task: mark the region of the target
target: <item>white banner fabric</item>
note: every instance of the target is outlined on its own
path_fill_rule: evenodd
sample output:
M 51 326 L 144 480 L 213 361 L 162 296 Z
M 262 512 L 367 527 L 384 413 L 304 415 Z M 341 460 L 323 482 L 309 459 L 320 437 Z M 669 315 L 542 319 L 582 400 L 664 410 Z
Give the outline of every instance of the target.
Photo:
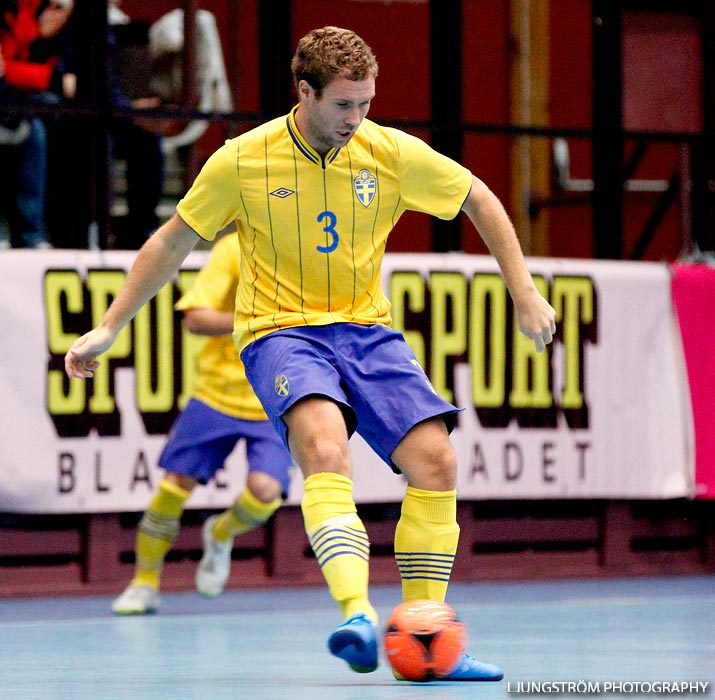
M 392 300 L 395 327 L 403 331 L 438 392 L 463 409 L 452 437 L 459 459 L 459 499 L 661 498 L 692 497 L 693 470 L 690 408 L 679 339 L 671 307 L 669 271 L 666 265 L 534 258 L 527 261 L 541 289 L 558 311 L 558 333 L 549 351 L 540 355 L 514 328 L 513 310 L 494 261 L 487 256 L 387 254 L 382 281 Z M 194 355 L 200 341 L 183 330 L 173 304 L 206 258 L 206 252 L 191 253 L 178 277 L 120 335 L 93 382 L 67 381 L 61 360 L 74 339 L 97 321 L 125 278 L 135 252 L 15 251 L 0 254 L 0 351 L 4 360 L 0 375 L 3 418 L 0 422 L 0 512 L 49 513 L 143 511 L 161 475 L 156 463 L 170 425 L 189 397 Z M 352 441 L 356 502 L 400 502 L 405 484 L 356 435 Z M 245 483 L 245 451 L 240 445 L 212 485 L 197 488 L 188 503 L 191 508 L 226 507 Z M 287 502 L 300 503 L 303 478 L 295 476 Z

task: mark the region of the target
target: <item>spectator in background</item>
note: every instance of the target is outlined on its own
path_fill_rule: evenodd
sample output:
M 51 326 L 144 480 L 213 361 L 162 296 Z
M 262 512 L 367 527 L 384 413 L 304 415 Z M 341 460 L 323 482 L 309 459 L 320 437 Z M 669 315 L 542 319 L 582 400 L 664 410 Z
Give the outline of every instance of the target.
M 204 112 L 229 112 L 234 108 L 224 63 L 220 37 L 214 14 L 200 9 L 196 14 L 196 65 L 194 90 L 195 102 L 184 106 L 183 81 L 184 18 L 182 9 L 171 10 L 142 32 L 143 23 L 134 21 L 123 11 L 119 0 L 109 0 L 108 13 L 110 45 L 112 104 L 119 109 L 181 108 L 187 106 Z M 125 118 L 115 118 L 112 129 L 113 157 L 126 162 L 126 192 L 127 214 L 125 222 L 114 221 L 116 246 L 138 248 L 159 225 L 157 208 L 165 191 L 165 169 L 182 170 L 187 168 L 191 149 L 208 128 L 209 120 L 144 117 Z
M 130 249 L 139 248 L 159 225 L 157 209 L 163 193 L 164 173 L 164 157 L 161 146 L 161 122 L 157 120 L 117 116 L 112 121 L 112 158 L 122 160 L 126 163 L 126 196 L 127 213 L 122 222 L 114 220 L 113 247 Z M 112 106 L 120 110 L 137 109 L 150 109 L 162 106 L 160 97 L 150 92 L 148 75 L 143 74 L 147 67 L 142 65 L 136 75 L 125 76 L 119 75 L 118 52 L 123 49 L 121 28 L 133 24 L 129 16 L 121 10 L 119 0 L 109 0 L 108 11 L 108 31 L 110 62 L 111 98 Z M 148 40 L 144 34 L 143 44 Z
M 60 103 L 61 97 L 74 97 L 75 82 L 72 75 L 65 73 L 63 57 L 67 54 L 63 31 L 73 10 L 73 0 L 0 0 L 0 52 L 3 66 L 0 75 L 0 96 L 13 104 L 27 109 Z M 48 125 L 52 117 L 29 114 L 18 118 L 5 115 L 0 123 L 6 130 L 0 132 L 0 144 L 4 165 L 2 175 L 11 181 L 3 184 L 0 211 L 5 211 L 8 227 L 0 242 L 0 247 L 50 248 L 45 223 L 45 198 L 47 181 Z
M 197 10 L 196 15 L 196 66 L 194 90 L 195 104 L 190 105 L 202 112 L 230 112 L 233 108 L 233 100 L 227 76 L 216 19 L 212 13 L 206 10 Z M 169 12 L 152 24 L 149 30 L 149 46 L 152 68 L 150 81 L 153 92 L 161 97 L 163 104 L 181 106 L 183 99 L 182 93 L 184 34 L 183 10 L 177 9 Z M 194 144 L 205 132 L 209 124 L 207 120 L 191 120 L 179 130 L 165 136 L 161 142 L 165 154 Z

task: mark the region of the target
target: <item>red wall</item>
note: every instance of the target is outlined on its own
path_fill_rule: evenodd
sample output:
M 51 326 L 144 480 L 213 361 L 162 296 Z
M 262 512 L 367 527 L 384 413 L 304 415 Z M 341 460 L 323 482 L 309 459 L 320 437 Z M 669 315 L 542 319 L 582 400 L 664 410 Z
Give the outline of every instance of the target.
M 312 27 L 332 24 L 354 28 L 373 48 L 380 64 L 377 94 L 369 116 L 377 120 L 429 120 L 431 112 L 429 3 L 425 0 L 382 2 L 375 0 L 292 0 L 292 44 Z M 510 111 L 510 67 L 514 48 L 510 31 L 510 0 L 463 0 L 463 117 L 466 124 L 508 124 Z M 535 12 L 547 7 L 550 37 L 548 123 L 543 126 L 588 129 L 592 123 L 591 4 L 588 0 L 551 0 L 543 5 L 532 3 Z M 258 63 L 258 0 L 203 0 L 199 6 L 217 14 L 230 81 L 236 87 L 238 111 L 259 112 Z M 562 257 L 591 257 L 594 248 L 589 197 L 581 195 L 548 210 L 550 255 Z M 463 163 L 485 181 L 507 205 L 511 201 L 509 157 L 514 136 L 468 133 L 463 142 Z M 390 250 L 430 250 L 432 225 L 427 217 L 410 213 L 401 220 L 390 240 Z M 657 200 L 657 195 L 624 193 L 625 253 L 631 251 Z M 680 251 L 680 211 L 672 205 L 645 257 L 674 259 Z M 678 151 L 671 143 L 651 147 L 635 176 L 639 178 L 668 179 L 677 165 Z M 134 18 L 151 21 L 180 4 L 177 0 L 123 0 L 121 7 Z M 591 178 L 591 149 L 588 139 L 569 137 L 571 178 Z M 462 222 L 464 250 L 483 254 L 486 249 L 467 221 Z M 624 101 L 627 116 L 636 112 L 649 92 L 630 90 Z M 693 50 L 693 26 L 676 24 L 681 44 Z M 661 22 L 643 29 L 651 40 L 664 30 Z M 623 31 L 641 27 L 637 18 L 627 17 Z M 625 55 L 633 55 L 633 40 L 624 42 Z M 435 76 L 435 80 L 454 80 L 455 76 Z M 624 85 L 631 86 L 633 81 L 625 76 Z

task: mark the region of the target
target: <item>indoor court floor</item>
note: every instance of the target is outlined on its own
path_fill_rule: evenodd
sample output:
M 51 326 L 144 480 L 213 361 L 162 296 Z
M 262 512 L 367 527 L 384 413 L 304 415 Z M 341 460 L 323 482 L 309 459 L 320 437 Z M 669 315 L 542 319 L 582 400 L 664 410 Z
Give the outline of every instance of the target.
M 715 697 L 715 576 L 606 579 L 548 582 L 452 583 L 447 598 L 467 625 L 470 653 L 505 669 L 505 679 L 498 683 L 407 683 L 394 681 L 383 657 L 376 673 L 357 675 L 328 653 L 325 639 L 339 620 L 336 609 L 324 588 L 302 588 L 229 591 L 216 600 L 205 600 L 190 592 L 162 594 L 162 611 L 154 616 L 118 618 L 109 614 L 110 597 L 84 597 L 41 599 L 0 599 L 0 697 L 9 700 L 411 700 L 503 699 L 554 693 L 553 681 L 582 681 L 581 691 L 590 683 L 591 697 L 656 696 L 664 683 L 690 683 L 706 692 L 682 693 L 680 697 Z M 399 589 L 389 585 L 372 588 L 372 599 L 383 620 L 399 601 Z M 609 682 L 616 692 L 604 690 Z M 560 693 L 569 697 L 583 693 Z

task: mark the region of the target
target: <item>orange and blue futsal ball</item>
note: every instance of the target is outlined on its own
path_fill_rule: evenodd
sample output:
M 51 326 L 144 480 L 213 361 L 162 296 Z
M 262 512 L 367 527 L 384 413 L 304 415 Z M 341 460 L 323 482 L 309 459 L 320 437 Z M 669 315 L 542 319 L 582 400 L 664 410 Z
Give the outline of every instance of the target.
M 464 652 L 466 643 L 466 631 L 464 625 L 459 621 L 453 608 L 444 602 L 420 599 L 403 602 L 394 608 L 387 622 L 384 634 L 384 645 L 386 656 L 396 676 L 406 680 L 422 682 L 432 680 L 448 674 L 457 666 Z

